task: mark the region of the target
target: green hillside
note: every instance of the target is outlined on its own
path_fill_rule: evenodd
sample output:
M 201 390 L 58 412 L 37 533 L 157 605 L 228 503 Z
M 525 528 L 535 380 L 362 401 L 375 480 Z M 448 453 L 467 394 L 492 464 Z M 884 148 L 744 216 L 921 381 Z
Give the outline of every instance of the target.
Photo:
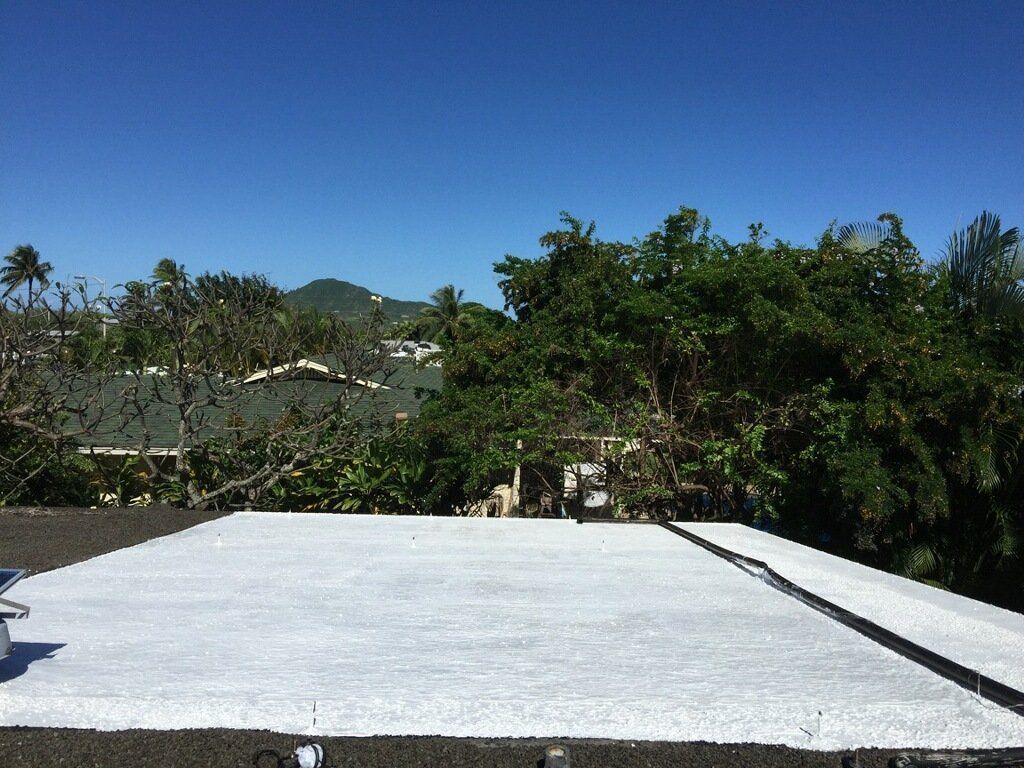
M 326 278 L 315 280 L 286 294 L 286 300 L 296 305 L 314 307 L 322 311 L 336 313 L 343 317 L 348 318 L 369 314 L 373 306 L 371 299 L 373 293 L 366 288 L 341 280 Z M 428 306 L 427 302 L 411 301 L 404 301 L 383 297 L 382 310 L 386 317 L 396 322 L 416 318 L 422 309 Z

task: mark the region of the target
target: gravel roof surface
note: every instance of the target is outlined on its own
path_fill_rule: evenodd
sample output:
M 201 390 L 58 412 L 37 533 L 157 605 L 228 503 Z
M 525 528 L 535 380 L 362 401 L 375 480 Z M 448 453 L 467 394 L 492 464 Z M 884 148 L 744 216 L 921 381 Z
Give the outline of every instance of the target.
M 222 517 L 224 512 L 202 512 L 155 506 L 142 508 L 121 508 L 113 509 L 14 507 L 0 508 L 0 566 L 26 569 L 31 575 L 70 565 L 100 555 L 184 530 L 200 523 Z
M 319 737 L 331 764 L 344 768 L 536 768 L 547 744 L 557 743 L 569 746 L 572 768 L 840 768 L 842 754 L 766 745 L 562 740 L 484 740 L 435 737 Z M 41 768 L 165 768 L 240 768 L 251 765 L 255 751 L 268 748 L 285 755 L 308 737 L 265 732 L 212 729 L 177 731 L 135 730 L 104 732 L 63 729 L 22 729 L 0 728 L 0 766 Z M 863 749 L 858 754 L 860 768 L 882 768 L 895 752 Z

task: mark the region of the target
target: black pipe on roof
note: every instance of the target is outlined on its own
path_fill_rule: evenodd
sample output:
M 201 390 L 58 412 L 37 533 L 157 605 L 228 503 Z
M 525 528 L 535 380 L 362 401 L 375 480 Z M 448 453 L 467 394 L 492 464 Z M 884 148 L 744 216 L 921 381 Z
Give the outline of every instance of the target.
M 765 562 L 736 553 L 670 523 L 662 521 L 661 527 L 726 560 L 750 575 L 757 577 L 773 588 L 798 600 L 813 609 L 852 629 L 860 634 L 989 701 L 1006 708 L 1024 717 L 1024 693 L 919 645 L 877 624 L 795 584 L 769 567 Z

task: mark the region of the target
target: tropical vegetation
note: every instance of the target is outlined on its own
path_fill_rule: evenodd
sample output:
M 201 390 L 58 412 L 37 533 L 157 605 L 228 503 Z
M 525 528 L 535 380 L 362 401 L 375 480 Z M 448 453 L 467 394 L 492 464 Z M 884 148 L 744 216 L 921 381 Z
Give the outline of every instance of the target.
M 630 243 L 602 240 L 594 224 L 564 214 L 559 227 L 541 237 L 539 257 L 507 256 L 494 266 L 505 304 L 501 313 L 467 301 L 454 284 L 441 287 L 415 316 L 381 330 L 439 343 L 445 386 L 430 396 L 417 419 L 370 433 L 339 428 L 341 414 L 318 413 L 303 444 L 292 443 L 293 423 L 249 423 L 231 439 L 206 440 L 169 470 L 139 473 L 138 462 L 106 463 L 91 484 L 61 479 L 88 475 L 65 444 L 22 464 L 33 476 L 13 483 L 14 454 L 53 437 L 55 413 L 40 414 L 46 429 L 24 429 L 4 415 L 56 374 L 55 359 L 76 372 L 168 370 L 160 397 L 187 411 L 196 383 L 303 356 L 370 344 L 365 323 L 289 304 L 286 294 L 261 277 L 211 273 L 191 279 L 180 265 L 162 261 L 149 279 L 127 285 L 103 310 L 121 320 L 104 339 L 85 313 L 59 353 L 35 356 L 47 376 L 15 375 L 0 399 L 0 429 L 19 438 L 4 442 L 0 495 L 8 503 L 60 503 L 54 489 L 67 488 L 67 503 L 156 499 L 190 505 L 219 504 L 327 511 L 451 514 L 516 481 L 523 495 L 522 513 L 535 515 L 545 498 L 575 513 L 738 521 L 945 588 L 1024 609 L 1024 560 L 1021 541 L 1024 481 L 1024 249 L 1019 231 L 987 212 L 950 237 L 942 255 L 924 260 L 895 215 L 827 227 L 812 247 L 771 239 L 760 223 L 738 242 L 719 236 L 702 213 L 685 206 Z M 4 332 L 12 338 L 39 324 L 40 313 L 12 300 L 12 286 L 29 285 L 40 296 L 49 265 L 16 249 L 7 260 Z M 590 507 L 585 493 L 564 493 L 565 479 L 572 473 L 606 491 L 602 508 Z M 226 349 L 230 336 L 248 340 Z M 53 451 L 67 460 L 43 462 Z
M 540 258 L 507 257 L 495 267 L 512 321 L 473 327 L 445 357 L 446 386 L 417 423 L 433 457 L 432 499 L 442 505 L 476 497 L 523 467 L 523 487 L 538 495 L 556 491 L 563 468 L 601 461 L 621 514 L 743 521 L 884 568 L 972 594 L 1023 607 L 1020 548 L 1022 462 L 1019 447 L 1024 428 L 1019 237 L 988 213 L 952 237 L 939 263 L 928 265 L 904 234 L 900 219 L 887 213 L 877 221 L 827 229 L 813 248 L 769 240 L 759 224 L 744 242 L 727 242 L 696 210 L 684 208 L 666 218 L 661 227 L 633 243 L 602 242 L 593 225 L 565 215 L 562 228 L 543 236 Z

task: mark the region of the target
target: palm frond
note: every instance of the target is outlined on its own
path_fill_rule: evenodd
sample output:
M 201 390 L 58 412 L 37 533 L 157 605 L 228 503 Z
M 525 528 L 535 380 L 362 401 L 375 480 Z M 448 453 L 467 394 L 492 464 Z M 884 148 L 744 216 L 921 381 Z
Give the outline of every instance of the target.
M 1016 465 L 1019 446 L 1019 439 L 1016 431 L 1004 425 L 989 425 L 979 436 L 978 442 L 972 442 L 965 450 L 973 466 L 977 489 L 985 493 L 992 493 L 1002 486 L 1013 473 Z
M 891 227 L 888 222 L 880 221 L 864 221 L 846 224 L 839 228 L 836 235 L 836 240 L 845 248 L 855 253 L 862 253 L 879 248 L 891 234 Z
M 1000 464 L 998 454 L 991 447 L 987 447 L 976 455 L 975 470 L 978 489 L 985 493 L 991 493 L 997 489 L 1001 483 Z
M 935 549 L 927 543 L 921 543 L 911 547 L 903 552 L 901 559 L 901 570 L 903 575 L 910 578 L 919 579 L 934 573 L 938 569 L 940 561 Z
M 998 256 L 998 270 L 1000 275 L 1009 279 L 1020 280 L 1024 275 L 1024 249 L 1019 228 L 1015 227 L 1004 231 L 1000 235 L 1000 248 Z
M 1024 291 L 1020 282 L 1024 275 L 1024 253 L 1018 228 L 1001 231 L 1000 217 L 985 210 L 966 229 L 953 233 L 947 243 L 944 270 L 948 276 L 951 295 L 955 308 L 961 311 L 969 311 L 992 318 L 1002 315 L 1024 315 Z
M 1003 532 L 993 544 L 993 553 L 1000 559 L 1011 558 L 1017 554 L 1019 547 L 1019 542 L 1015 531 L 1008 530 Z
M 996 504 L 993 509 L 995 520 L 995 536 L 992 546 L 992 553 L 999 559 L 1015 557 L 1019 549 L 1019 537 L 1014 518 L 1013 512 L 1002 505 Z

